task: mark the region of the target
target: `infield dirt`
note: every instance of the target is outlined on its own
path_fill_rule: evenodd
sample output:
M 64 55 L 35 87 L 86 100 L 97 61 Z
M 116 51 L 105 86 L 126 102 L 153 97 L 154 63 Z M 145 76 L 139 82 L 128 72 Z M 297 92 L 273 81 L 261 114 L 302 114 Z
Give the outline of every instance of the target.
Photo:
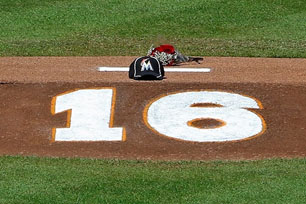
M 181 160 L 251 159 L 257 159 L 279 157 L 306 157 L 306 59 L 247 58 L 205 57 L 203 63 L 199 64 L 193 63 L 184 65 L 179 67 L 209 67 L 213 70 L 209 73 L 166 73 L 167 78 L 161 81 L 135 81 L 128 78 L 128 74 L 124 72 L 98 72 L 97 67 L 102 66 L 122 66 L 127 67 L 136 57 L 5 57 L 0 59 L 0 155 L 35 155 L 40 156 L 136 159 Z M 233 142 L 189 142 L 176 140 L 156 134 L 147 127 L 143 119 L 143 110 L 152 99 L 166 93 L 189 91 L 191 90 L 217 90 L 251 96 L 261 101 L 264 108 L 256 111 L 265 119 L 267 128 L 263 134 L 252 139 Z M 52 98 L 59 94 L 72 90 L 94 88 L 99 87 L 111 87 L 116 89 L 116 104 L 114 116 L 114 127 L 125 127 L 127 137 L 125 142 L 52 142 L 52 128 L 66 127 L 67 112 L 52 115 L 50 110 Z

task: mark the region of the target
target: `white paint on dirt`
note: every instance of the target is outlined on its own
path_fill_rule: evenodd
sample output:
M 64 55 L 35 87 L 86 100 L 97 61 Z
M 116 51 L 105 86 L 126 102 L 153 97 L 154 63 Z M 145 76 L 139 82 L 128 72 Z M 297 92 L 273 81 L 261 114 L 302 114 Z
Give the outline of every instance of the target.
M 241 140 L 252 137 L 264 132 L 265 128 L 265 123 L 261 116 L 248 109 L 261 109 L 260 102 L 250 97 L 238 94 L 219 91 L 193 91 L 188 92 L 183 92 L 167 95 L 155 100 L 147 106 L 144 112 L 144 122 L 153 130 L 159 134 L 180 140 L 196 142 L 219 142 Z M 66 111 L 68 111 L 67 128 L 55 128 L 54 141 L 125 141 L 125 129 L 121 127 L 112 128 L 113 120 L 115 97 L 115 89 L 111 88 L 101 88 L 97 89 L 84 89 L 66 93 L 56 96 L 54 106 L 54 114 Z M 220 126 L 200 128 L 195 126 L 190 125 L 190 121 L 205 120 L 205 119 L 216 120 L 223 124 Z M 197 106 L 193 104 L 201 104 Z
M 246 109 L 246 108 L 259 109 L 260 107 L 257 102 L 257 101 L 251 98 L 237 94 L 217 91 L 200 91 L 198 92 L 186 92 L 173 94 L 160 98 L 151 104 L 148 109 L 147 116 L 148 124 L 155 130 L 163 135 L 173 138 L 181 140 L 197 142 L 220 142 L 246 139 L 262 132 L 264 128 L 264 124 L 261 118 L 256 114 Z M 205 129 L 188 126 L 187 122 L 196 119 L 209 119 L 223 120 L 225 125 L 217 128 Z M 200 103 L 217 104 L 224 107 L 191 107 L 191 104 Z
M 55 141 L 121 141 L 123 138 L 123 128 L 111 128 L 110 126 L 112 110 L 112 105 L 113 89 L 84 89 L 61 95 L 56 97 L 55 113 L 66 111 L 71 109 L 70 128 L 56 128 Z

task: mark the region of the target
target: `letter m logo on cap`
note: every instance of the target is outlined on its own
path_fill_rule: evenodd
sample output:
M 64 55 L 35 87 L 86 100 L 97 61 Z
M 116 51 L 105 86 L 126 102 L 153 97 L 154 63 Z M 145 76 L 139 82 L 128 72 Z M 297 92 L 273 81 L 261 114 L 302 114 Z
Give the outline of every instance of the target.
M 149 70 L 154 71 L 154 69 L 153 69 L 149 59 L 143 59 L 141 63 L 141 71 L 146 71 L 144 70 L 148 71 Z

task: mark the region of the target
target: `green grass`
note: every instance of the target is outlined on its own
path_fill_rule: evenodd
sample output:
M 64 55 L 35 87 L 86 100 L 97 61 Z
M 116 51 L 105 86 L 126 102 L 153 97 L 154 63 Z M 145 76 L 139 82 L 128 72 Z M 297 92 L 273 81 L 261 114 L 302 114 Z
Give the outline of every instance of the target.
M 119 203 L 238 203 L 306 203 L 305 183 L 306 179 L 306 159 L 279 159 L 256 161 L 226 161 L 202 162 L 198 161 L 188 162 L 140 161 L 107 160 L 89 159 L 69 159 L 1 156 L 0 161 L 0 203 Z
M 46 0 L 42 1 L 36 0 L 0 0 L 0 56 L 89 56 L 112 55 L 144 55 L 152 43 L 172 43 L 182 52 L 189 55 L 214 56 L 242 56 L 277 57 L 306 57 L 306 1 L 302 0 L 204 0 L 157 0 L 153 1 L 135 0 Z

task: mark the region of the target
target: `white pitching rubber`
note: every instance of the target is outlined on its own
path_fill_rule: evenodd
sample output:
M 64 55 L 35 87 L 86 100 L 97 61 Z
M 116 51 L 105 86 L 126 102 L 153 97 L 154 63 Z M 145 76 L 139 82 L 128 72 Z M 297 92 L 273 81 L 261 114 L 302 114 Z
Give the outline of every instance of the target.
M 165 72 L 211 72 L 211 68 L 164 68 Z M 128 72 L 129 70 L 129 68 L 127 67 L 98 67 L 98 69 L 96 70 L 103 72 Z

